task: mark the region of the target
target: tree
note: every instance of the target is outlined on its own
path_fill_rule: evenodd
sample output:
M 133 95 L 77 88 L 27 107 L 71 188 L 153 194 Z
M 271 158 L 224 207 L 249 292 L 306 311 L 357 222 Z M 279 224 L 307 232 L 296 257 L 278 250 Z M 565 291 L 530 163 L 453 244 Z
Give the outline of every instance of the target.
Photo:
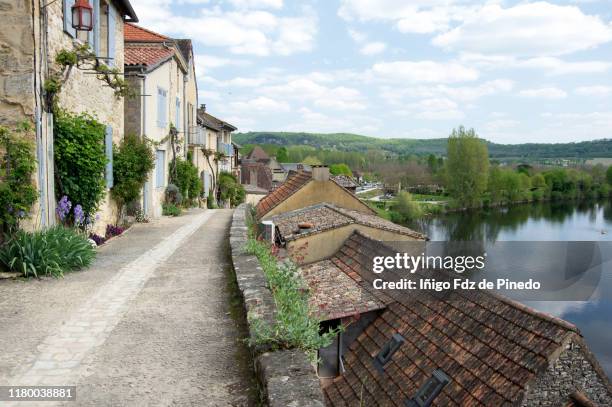
M 412 197 L 409 193 L 405 191 L 401 191 L 398 195 L 396 204 L 393 209 L 397 211 L 401 215 L 405 221 L 413 220 L 421 216 L 423 212 L 421 208 L 417 202 L 413 201 Z
M 608 184 L 612 185 L 612 165 L 610 166 L 609 166 L 606 172 L 606 176 L 607 182 Z
M 447 188 L 451 195 L 456 198 L 461 205 L 470 207 L 480 204 L 482 196 L 487 187 L 489 164 L 488 151 L 485 142 L 480 140 L 473 129 L 467 130 L 462 126 L 457 129 L 453 129 L 452 134 L 448 137 L 446 168 L 447 184 Z
M 352 172 L 348 165 L 342 163 L 340 164 L 334 164 L 330 166 L 330 173 L 333 175 L 341 175 L 352 176 Z
M 278 149 L 276 153 L 276 158 L 279 163 L 285 163 L 289 162 L 287 148 L 283 146 Z
M 319 159 L 314 156 L 308 156 L 301 162 L 304 164 L 310 165 L 313 166 L 318 165 L 322 165 L 322 163 Z

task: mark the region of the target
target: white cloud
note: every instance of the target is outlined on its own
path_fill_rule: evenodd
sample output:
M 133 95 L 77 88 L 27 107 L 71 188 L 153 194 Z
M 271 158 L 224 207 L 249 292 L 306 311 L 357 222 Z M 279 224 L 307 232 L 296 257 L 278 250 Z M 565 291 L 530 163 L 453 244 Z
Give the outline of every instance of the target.
M 579 87 L 575 89 L 575 93 L 580 95 L 589 96 L 595 96 L 600 97 L 612 95 L 612 86 L 594 85 L 592 86 L 585 86 Z
M 348 33 L 351 38 L 356 42 L 359 43 L 363 42 L 367 39 L 367 35 L 362 32 L 352 29 L 348 29 Z
M 526 89 L 520 91 L 519 94 L 521 96 L 531 98 L 556 99 L 562 99 L 567 97 L 567 93 L 563 90 L 555 87 L 544 87 L 540 88 Z
M 238 8 L 258 9 L 265 8 L 275 9 L 279 9 L 283 7 L 283 0 L 228 0 L 229 3 Z
M 537 57 L 517 62 L 516 65 L 518 67 L 543 69 L 550 74 L 554 75 L 575 74 L 585 74 L 604 73 L 612 69 L 612 63 L 604 61 L 582 61 L 572 62 L 566 61 L 553 57 Z
M 253 99 L 246 101 L 233 102 L 229 105 L 234 109 L 240 111 L 253 111 L 266 114 L 283 113 L 291 111 L 290 105 L 286 102 L 272 99 L 267 97 L 260 96 Z
M 456 62 L 449 62 L 443 63 L 431 61 L 395 61 L 393 62 L 381 62 L 374 65 L 371 70 L 371 74 L 376 78 L 387 81 L 398 81 L 414 83 L 449 83 L 471 81 L 476 80 L 479 76 L 479 72 L 475 69 Z
M 369 56 L 379 54 L 385 51 L 386 47 L 387 47 L 385 43 L 381 42 L 368 42 L 360 49 L 360 53 L 364 55 L 368 55 Z
M 612 27 L 604 22 L 597 16 L 585 15 L 578 7 L 556 5 L 545 2 L 519 4 L 513 7 L 505 8 L 497 4 L 489 4 L 466 16 L 462 24 L 444 33 L 440 34 L 433 39 L 433 44 L 447 49 L 496 55 L 537 56 L 556 56 L 592 48 L 612 40 Z

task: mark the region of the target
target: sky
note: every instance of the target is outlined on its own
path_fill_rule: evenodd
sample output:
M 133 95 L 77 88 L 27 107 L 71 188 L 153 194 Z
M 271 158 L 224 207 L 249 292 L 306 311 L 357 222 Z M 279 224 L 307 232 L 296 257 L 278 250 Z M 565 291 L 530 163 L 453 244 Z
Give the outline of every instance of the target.
M 245 131 L 348 132 L 384 138 L 444 138 L 457 126 L 473 127 L 480 137 L 499 143 L 565 142 L 612 138 L 612 0 L 532 1 L 403 0 L 130 0 L 143 27 L 177 38 L 193 39 L 200 102 L 207 104 L 207 111 Z

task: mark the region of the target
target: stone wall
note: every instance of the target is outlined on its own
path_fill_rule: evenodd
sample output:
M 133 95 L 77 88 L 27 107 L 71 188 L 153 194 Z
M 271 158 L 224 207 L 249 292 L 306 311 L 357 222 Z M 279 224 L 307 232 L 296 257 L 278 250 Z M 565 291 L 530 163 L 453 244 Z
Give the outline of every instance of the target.
M 143 78 L 138 76 L 130 76 L 126 75 L 125 78 L 130 88 L 137 96 L 130 98 L 124 102 L 125 122 L 125 134 L 133 134 L 141 137 L 143 134 L 143 125 L 142 108 L 145 89 L 143 89 Z
M 521 405 L 525 407 L 536 406 L 558 406 L 567 404 L 570 395 L 576 391 L 581 392 L 598 405 L 603 406 L 612 406 L 612 390 L 609 382 L 595 359 L 580 338 L 575 337 L 564 345 L 564 349 L 543 375 L 539 375 L 535 382 L 529 388 Z
M 271 351 L 262 347 L 254 349 L 258 376 L 266 393 L 267 405 L 274 407 L 324 407 L 324 401 L 318 378 L 313 367 L 305 353 L 297 350 Z M 239 289 L 242 293 L 247 314 L 258 317 L 263 323 L 270 324 L 274 322 L 275 309 L 274 300 L 264 273 L 256 257 L 245 253 L 244 247 L 248 238 L 247 217 L 249 213 L 249 206 L 242 204 L 234 212 L 230 235 L 230 241 L 232 260 Z M 250 337 L 254 335 L 253 326 L 249 324 Z
M 11 127 L 25 120 L 33 121 L 35 112 L 34 81 L 34 23 L 32 5 L 31 1 L 15 0 L 0 0 L 0 13 L 2 17 L 2 24 L 0 24 L 0 125 Z

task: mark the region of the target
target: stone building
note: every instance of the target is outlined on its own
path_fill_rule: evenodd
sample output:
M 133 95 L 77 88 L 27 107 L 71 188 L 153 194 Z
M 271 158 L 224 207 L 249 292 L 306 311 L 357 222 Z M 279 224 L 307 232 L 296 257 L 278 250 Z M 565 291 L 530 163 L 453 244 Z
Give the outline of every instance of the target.
M 275 215 L 317 204 L 326 203 L 368 214 L 376 214 L 374 210 L 360 200 L 353 194 L 341 186 L 337 182 L 330 178 L 329 168 L 325 166 L 312 166 L 312 172 L 300 171 L 288 174 L 287 180 L 265 197 L 257 204 L 256 209 L 258 219 L 265 220 Z
M 359 231 L 379 240 L 386 241 L 424 241 L 428 238 L 422 234 L 374 215 L 340 207 L 327 203 L 322 203 L 275 215 L 267 219 L 276 229 L 276 243 L 281 247 L 286 248 L 288 254 L 297 264 L 306 264 L 328 258 L 337 252 L 351 234 L 355 231 Z
M 485 406 L 612 406 L 612 387 L 607 376 L 589 350 L 578 329 L 570 323 L 538 311 L 494 293 L 481 290 L 435 293 L 423 292 L 410 295 L 400 291 L 376 290 L 372 287 L 372 261 L 375 256 L 393 256 L 397 251 L 357 231 L 345 243 L 330 259 L 304 267 L 302 273 L 319 303 L 325 301 L 327 305 L 319 309 L 321 318 L 331 327 L 342 322 L 347 328 L 330 347 L 320 350 L 321 366 L 329 376 L 337 377 L 322 381 L 327 406 Z M 343 292 L 333 294 L 330 280 L 340 281 L 340 273 L 354 281 L 343 283 L 340 287 L 350 286 L 349 294 L 359 306 L 351 310 Z
M 144 186 L 142 206 L 145 213 L 152 218 L 162 216 L 162 205 L 169 180 L 169 165 L 175 157 L 186 158 L 189 141 L 198 130 L 197 121 L 197 87 L 193 54 L 190 40 L 177 40 L 154 32 L 134 24 L 126 24 L 124 37 L 125 47 L 125 78 L 139 96 L 126 100 L 125 107 L 126 132 L 145 137 L 152 141 L 155 149 L 155 167 Z M 172 125 L 178 133 L 173 150 L 170 133 Z
M 98 59 L 111 67 L 122 67 L 124 52 L 123 41 L 124 21 L 138 21 L 130 2 L 126 0 L 93 0 L 93 30 L 89 32 L 74 30 L 72 26 L 71 0 L 48 2 L 13 0 L 1 1 L 2 21 L 0 28 L 0 124 L 9 127 L 25 121 L 33 124 L 35 134 L 37 169 L 36 184 L 39 191 L 39 199 L 33 210 L 30 227 L 36 228 L 55 224 L 55 193 L 53 159 L 53 116 L 46 100 L 43 84 L 59 67 L 55 66 L 55 58 L 60 49 L 72 50 L 83 44 L 89 44 Z M 111 144 L 120 142 L 124 133 L 124 122 L 123 118 L 124 100 L 114 95 L 114 90 L 94 75 L 81 69 L 74 68 L 69 73 L 57 97 L 58 106 L 74 113 L 88 112 L 96 116 L 98 120 L 106 126 L 106 150 L 112 152 Z M 107 194 L 99 209 L 95 230 L 101 232 L 107 223 L 113 223 L 116 218 L 116 206 L 112 201 L 108 192 L 112 184 L 112 177 L 107 177 Z M 113 171 L 109 162 L 107 173 Z
M 199 133 L 198 137 L 190 141 L 190 146 L 193 150 L 194 163 L 198 168 L 203 182 L 205 195 L 208 196 L 212 193 L 216 180 L 220 172 L 228 172 L 234 174 L 240 183 L 240 168 L 238 165 L 238 158 L 239 150 L 237 145 L 232 142 L 232 132 L 238 129 L 236 127 L 212 115 L 206 111 L 206 105 L 203 103 L 197 111 L 197 116 L 199 128 Z M 223 157 L 219 160 L 214 159 L 214 153 L 222 153 Z M 203 149 L 208 150 L 211 154 L 208 160 L 204 154 Z

